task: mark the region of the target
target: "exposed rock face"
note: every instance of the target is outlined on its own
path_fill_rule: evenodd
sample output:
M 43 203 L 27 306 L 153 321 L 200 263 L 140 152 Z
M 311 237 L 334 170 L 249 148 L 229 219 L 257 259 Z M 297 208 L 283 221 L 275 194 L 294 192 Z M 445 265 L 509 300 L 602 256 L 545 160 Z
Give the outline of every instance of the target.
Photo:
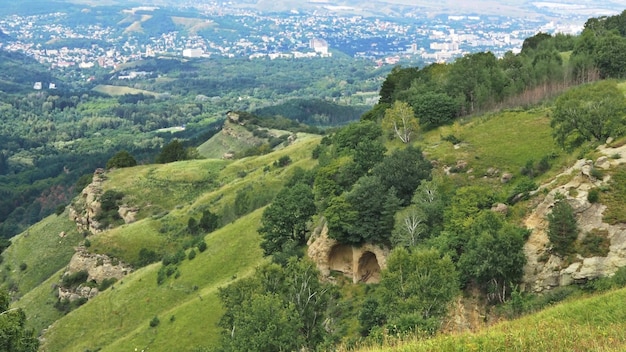
M 112 259 L 106 255 L 89 253 L 85 247 L 78 247 L 75 254 L 71 259 L 63 275 L 69 275 L 85 270 L 88 274 L 87 282 L 94 281 L 98 284 L 102 283 L 106 279 L 114 278 L 118 280 L 132 272 L 132 268 L 128 265 L 119 261 Z M 73 301 L 82 298 L 90 299 L 99 293 L 97 288 L 81 285 L 74 289 L 70 289 L 62 287 L 58 287 L 59 298 Z
M 621 158 L 612 159 L 601 157 L 595 163 L 590 160 L 580 160 L 572 167 L 557 177 L 572 177 L 568 183 L 554 188 L 541 200 L 534 210 L 525 220 L 525 224 L 532 232 L 524 248 L 527 259 L 527 264 L 524 269 L 523 288 L 528 291 L 540 292 L 544 290 L 614 274 L 621 267 L 626 265 L 626 224 L 609 225 L 603 221 L 603 213 L 606 208 L 603 204 L 592 204 L 587 201 L 589 190 L 605 185 L 610 179 L 598 180 L 592 176 L 592 170 L 594 165 L 599 168 L 607 169 L 613 166 L 626 163 L 626 158 Z M 580 231 L 579 238 L 593 230 L 605 232 L 610 242 L 609 252 L 606 257 L 598 257 L 584 258 L 580 256 L 572 263 L 564 267 L 563 259 L 550 253 L 550 245 L 547 233 L 548 223 L 546 218 L 555 202 L 557 193 L 565 197 L 575 211 Z M 617 149 L 600 147 L 599 151 L 606 155 L 626 155 L 626 146 Z M 549 184 L 540 188 L 547 188 L 553 186 Z
M 378 283 L 380 280 L 380 271 L 386 267 L 386 262 L 389 252 L 388 248 L 383 247 L 371 244 L 366 244 L 359 247 L 339 243 L 335 240 L 328 237 L 328 229 L 325 223 L 319 234 L 310 238 L 307 254 L 316 264 L 322 275 L 329 278 L 332 272 L 339 272 L 351 278 L 353 282 Z
M 70 205 L 69 212 L 69 216 L 70 220 L 76 223 L 79 231 L 94 234 L 94 235 L 106 230 L 96 219 L 101 210 L 101 205 L 100 198 L 103 193 L 103 189 L 102 185 L 106 178 L 105 169 L 97 169 L 94 173 L 92 181 L 88 186 L 83 189 L 79 197 Z M 125 222 L 127 224 L 135 222 L 137 213 L 139 212 L 139 208 L 123 205 L 118 208 L 118 213 Z
M 126 205 L 123 205 L 118 208 L 118 213 L 127 225 L 136 221 L 136 216 L 139 211 L 139 208 L 135 207 L 130 207 Z
M 121 279 L 132 271 L 131 266 L 123 263 L 118 260 L 114 260 L 106 255 L 89 253 L 84 247 L 78 247 L 76 252 L 71 259 L 66 271 L 66 273 L 75 273 L 81 271 L 87 271 L 89 274 L 87 281 L 95 281 L 96 283 L 100 283 L 105 279 L 112 278 Z
M 99 200 L 103 192 L 102 188 L 102 184 L 106 178 L 103 169 L 97 169 L 94 174 L 91 184 L 84 188 L 77 200 L 70 205 L 69 216 L 70 220 L 76 223 L 80 232 L 89 232 L 92 234 L 96 234 L 102 231 L 102 227 L 100 223 L 95 220 L 97 215 L 101 210 L 101 204 Z

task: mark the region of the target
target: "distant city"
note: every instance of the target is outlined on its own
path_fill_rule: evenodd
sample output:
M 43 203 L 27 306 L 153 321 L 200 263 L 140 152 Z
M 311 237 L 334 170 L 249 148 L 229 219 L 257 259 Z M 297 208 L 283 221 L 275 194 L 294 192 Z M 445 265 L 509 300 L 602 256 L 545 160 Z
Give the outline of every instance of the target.
M 509 51 L 516 53 L 520 51 L 524 39 L 539 32 L 575 34 L 581 31 L 586 18 L 574 15 L 555 20 L 538 17 L 529 18 L 500 16 L 454 15 L 421 16 L 413 11 L 402 17 L 367 17 L 358 15 L 303 13 L 296 11 L 285 13 L 262 13 L 221 4 L 196 5 L 195 10 L 152 7 L 140 7 L 124 9 L 110 8 L 108 13 L 93 14 L 91 9 L 85 8 L 79 13 L 61 11 L 49 14 L 24 15 L 16 14 L 0 17 L 0 28 L 7 36 L 0 37 L 0 49 L 24 53 L 55 69 L 76 68 L 84 70 L 95 68 L 114 68 L 121 64 L 148 57 L 167 56 L 194 58 L 220 57 L 258 59 L 304 59 L 329 57 L 336 54 L 371 60 L 377 65 L 393 65 L 406 60 L 428 63 L 437 62 L 449 62 L 467 53 L 490 51 L 499 57 Z M 162 29 L 153 22 L 157 19 L 168 18 Z M 111 16 L 110 22 L 97 20 L 106 15 Z M 84 16 L 84 20 L 76 21 L 76 16 Z

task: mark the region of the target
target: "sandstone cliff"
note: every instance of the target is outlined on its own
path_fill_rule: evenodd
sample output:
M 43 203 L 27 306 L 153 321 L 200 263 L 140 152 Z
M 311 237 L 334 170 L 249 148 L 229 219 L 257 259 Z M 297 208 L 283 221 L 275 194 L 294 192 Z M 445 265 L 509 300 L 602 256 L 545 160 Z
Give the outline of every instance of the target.
M 317 233 L 309 239 L 307 254 L 316 264 L 322 275 L 330 280 L 332 272 L 340 273 L 350 278 L 353 282 L 378 283 L 380 280 L 380 271 L 386 267 L 386 260 L 389 254 L 389 249 L 382 246 L 370 244 L 365 244 L 361 246 L 356 246 L 340 244 L 335 240 L 328 237 L 328 228 L 324 222 Z

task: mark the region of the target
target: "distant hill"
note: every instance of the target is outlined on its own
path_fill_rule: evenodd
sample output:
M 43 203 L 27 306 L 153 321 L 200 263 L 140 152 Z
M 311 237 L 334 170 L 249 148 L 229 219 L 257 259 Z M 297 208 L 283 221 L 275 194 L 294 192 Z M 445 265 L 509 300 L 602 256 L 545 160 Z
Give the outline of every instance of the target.
M 362 114 L 369 110 L 369 107 L 365 106 L 360 107 L 341 105 L 328 101 L 316 99 L 293 99 L 278 105 L 266 107 L 253 111 L 257 115 L 263 117 L 281 116 L 307 124 L 317 126 L 332 126 L 345 124 L 349 122 L 358 120 Z
M 52 74 L 43 66 L 33 59 L 20 53 L 0 51 L 0 91 L 11 92 L 22 92 L 32 90 L 35 82 L 41 82 L 43 88 L 47 87 L 49 83 L 57 81 Z

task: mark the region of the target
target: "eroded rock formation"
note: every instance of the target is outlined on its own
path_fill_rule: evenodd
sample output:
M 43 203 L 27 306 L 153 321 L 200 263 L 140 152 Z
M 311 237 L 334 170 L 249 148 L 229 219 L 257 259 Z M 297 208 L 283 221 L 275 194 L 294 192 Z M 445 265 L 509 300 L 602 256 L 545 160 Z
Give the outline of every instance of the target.
M 580 160 L 572 167 L 556 177 L 556 181 L 561 178 L 570 179 L 567 183 L 559 186 L 554 186 L 555 180 L 550 184 L 542 186 L 540 192 L 545 188 L 551 190 L 541 198 L 531 214 L 525 219 L 525 224 L 532 232 L 524 248 L 527 259 L 527 264 L 524 269 L 523 288 L 529 291 L 539 292 L 556 287 L 614 274 L 621 267 L 626 265 L 626 224 L 609 225 L 603 221 L 603 213 L 607 207 L 598 203 L 590 203 L 587 198 L 590 190 L 607 185 L 611 177 L 597 179 L 593 176 L 592 167 L 605 170 L 626 163 L 626 146 L 619 148 L 608 148 L 604 146 L 598 150 L 605 155 L 594 162 L 590 160 Z M 603 257 L 598 256 L 585 258 L 578 254 L 575 259 L 569 258 L 569 263 L 562 258 L 551 253 L 547 230 L 548 226 L 547 217 L 555 203 L 557 195 L 564 197 L 574 210 L 580 230 L 579 235 L 579 240 L 592 231 L 604 233 L 610 242 L 609 253 Z M 610 160 L 607 156 L 614 156 Z
M 339 243 L 335 240 L 328 237 L 328 228 L 324 223 L 319 234 L 312 237 L 309 243 L 307 254 L 315 263 L 323 276 L 330 278 L 332 273 L 340 273 L 351 278 L 353 282 L 378 283 L 380 280 L 380 271 L 386 267 L 386 260 L 389 253 L 389 249 L 378 245 L 368 244 L 360 246 L 355 246 Z
M 88 186 L 84 188 L 76 200 L 70 205 L 69 214 L 70 220 L 76 223 L 79 231 L 82 232 L 88 232 L 92 234 L 96 234 L 102 231 L 102 225 L 95 219 L 101 210 L 101 204 L 99 200 L 103 192 L 102 184 L 106 178 L 104 169 L 97 169 L 94 173 L 92 181 Z
M 69 263 L 63 276 L 71 275 L 83 271 L 88 272 L 87 282 L 94 282 L 99 285 L 105 280 L 114 278 L 118 280 L 132 272 L 132 267 L 118 260 L 114 259 L 102 254 L 97 254 L 89 253 L 85 247 L 77 247 L 75 253 Z M 59 299 L 65 299 L 72 301 L 82 298 L 90 299 L 99 293 L 97 288 L 84 285 L 80 285 L 75 289 L 59 286 L 58 291 Z

